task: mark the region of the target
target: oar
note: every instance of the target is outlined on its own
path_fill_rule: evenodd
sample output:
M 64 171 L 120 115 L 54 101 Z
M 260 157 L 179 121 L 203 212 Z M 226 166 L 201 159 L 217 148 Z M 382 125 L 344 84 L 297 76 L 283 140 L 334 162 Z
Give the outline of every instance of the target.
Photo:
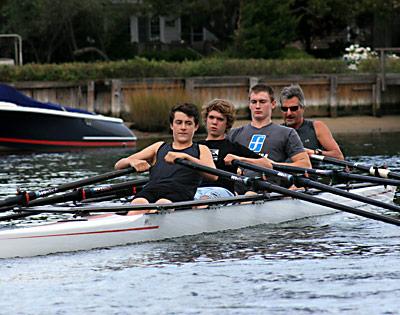
M 122 197 L 135 194 L 144 184 L 148 182 L 148 179 L 138 179 L 122 183 L 107 185 L 87 189 L 83 188 L 78 190 L 60 195 L 53 196 L 45 198 L 37 199 L 29 203 L 29 207 L 48 205 L 56 203 L 72 201 L 79 201 L 88 200 L 92 198 L 106 197 L 111 195 L 117 197 Z M 23 218 L 34 214 L 38 214 L 37 212 L 33 212 L 28 208 L 17 209 L 22 212 L 12 214 L 0 217 L 0 221 L 4 221 Z M 2 208 L 1 210 L 11 210 Z
M 211 168 L 182 159 L 176 159 L 175 163 L 191 168 L 198 171 L 205 172 L 222 177 L 226 178 L 230 180 L 249 184 L 250 183 L 254 184 L 260 189 L 279 193 L 283 195 L 306 201 L 350 213 L 360 216 L 391 224 L 400 226 L 400 220 L 395 219 L 387 216 L 378 214 L 363 210 L 354 208 L 341 204 L 324 199 L 315 197 L 307 194 L 287 189 L 277 185 L 272 184 L 268 182 L 259 180 L 237 175 L 221 170 Z
M 115 213 L 120 212 L 134 211 L 153 210 L 161 211 L 172 210 L 192 209 L 192 207 L 207 205 L 223 205 L 244 202 L 253 202 L 266 199 L 271 200 L 276 199 L 276 198 L 262 194 L 256 194 L 247 196 L 243 195 L 223 198 L 216 198 L 204 200 L 199 200 L 159 204 L 155 203 L 135 205 L 107 206 L 76 207 L 66 208 L 49 208 L 45 209 L 41 208 L 33 208 L 29 210 L 31 214 L 51 213 L 66 214 L 83 214 L 103 212 L 111 212 Z M 0 221 L 5 221 L 8 216 L 0 216 Z
M 373 176 L 379 177 L 386 178 L 400 179 L 400 173 L 397 173 L 385 168 L 380 168 L 373 166 L 364 165 L 356 162 L 352 162 L 344 160 L 339 160 L 334 158 L 321 155 L 310 155 L 311 159 L 318 161 L 326 162 L 332 164 L 341 166 L 345 166 L 358 169 L 367 172 Z
M 120 170 L 114 171 L 98 175 L 81 180 L 59 185 L 59 186 L 48 188 L 36 191 L 26 192 L 19 192 L 16 196 L 10 197 L 0 201 L 0 208 L 2 207 L 18 205 L 26 205 L 31 201 L 38 198 L 61 192 L 96 183 L 106 180 L 118 177 L 132 173 L 137 171 L 133 168 L 128 168 Z
M 283 172 L 296 173 L 309 174 L 328 177 L 331 178 L 339 178 L 348 180 L 352 180 L 361 182 L 365 182 L 378 184 L 385 185 L 400 186 L 400 180 L 382 178 L 371 176 L 362 175 L 349 173 L 336 170 L 325 170 L 305 168 L 297 167 L 289 165 L 273 164 L 273 169 L 278 170 Z
M 400 212 L 400 206 L 389 204 L 370 198 L 351 193 L 347 191 L 340 189 L 299 176 L 294 176 L 294 184 L 299 187 L 306 187 L 319 189 L 319 190 L 339 195 L 346 198 L 352 199 L 379 207 L 387 209 L 393 211 Z M 235 159 L 232 163 L 233 165 L 244 168 L 270 175 L 274 176 L 277 171 L 255 165 L 243 162 Z
M 37 199 L 32 201 L 24 207 L 30 207 L 48 205 L 62 202 L 75 201 L 82 201 L 91 198 L 103 196 L 108 195 L 117 191 L 124 190 L 131 190 L 131 194 L 136 194 L 136 189 L 142 186 L 149 181 L 147 179 L 139 179 L 121 183 L 104 185 L 96 187 L 90 188 L 80 188 L 74 191 L 65 193 L 60 195 L 56 195 L 48 197 L 42 198 Z M 4 207 L 0 208 L 0 211 L 5 211 L 14 209 L 14 207 Z

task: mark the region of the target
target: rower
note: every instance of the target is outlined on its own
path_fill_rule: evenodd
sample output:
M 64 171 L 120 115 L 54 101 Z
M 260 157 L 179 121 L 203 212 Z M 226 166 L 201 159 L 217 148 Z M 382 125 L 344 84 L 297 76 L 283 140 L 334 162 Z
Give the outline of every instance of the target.
M 150 169 L 150 176 L 148 184 L 136 195 L 132 202 L 134 204 L 163 203 L 167 203 L 192 200 L 203 176 L 209 180 L 216 180 L 217 176 L 206 173 L 199 173 L 195 171 L 174 163 L 176 158 L 185 159 L 198 164 L 215 168 L 210 150 L 204 145 L 193 143 L 193 137 L 199 126 L 199 113 L 195 105 L 187 103 L 175 105 L 171 110 L 169 117 L 170 125 L 173 135 L 173 143 L 157 142 L 130 156 L 119 160 L 115 165 L 116 170 L 132 166 L 139 172 L 143 172 Z M 129 214 L 138 214 L 136 212 L 128 213 Z
M 226 138 L 226 134 L 232 126 L 235 120 L 235 109 L 233 104 L 227 100 L 221 99 L 214 99 L 204 106 L 203 105 L 202 114 L 207 130 L 207 138 L 198 142 L 207 146 L 211 151 L 216 168 L 237 174 L 237 167 L 231 164 L 231 160 L 240 160 L 244 162 L 256 164 L 263 167 L 272 168 L 272 164 L 269 161 L 241 144 L 232 142 Z M 217 181 L 213 182 L 203 179 L 201 186 L 196 191 L 195 199 L 201 199 L 220 198 L 234 196 L 234 182 L 220 177 Z
M 263 156 L 271 163 L 296 166 L 298 167 L 311 168 L 311 162 L 296 131 L 290 128 L 273 123 L 271 119 L 272 110 L 276 107 L 276 102 L 274 98 L 274 91 L 270 86 L 263 84 L 257 84 L 250 89 L 249 98 L 249 108 L 251 112 L 251 123 L 231 130 L 228 134 L 228 139 L 246 146 L 253 151 Z M 245 175 L 256 175 L 251 171 L 245 171 Z
M 306 149 L 306 152 L 310 155 L 314 154 L 332 157 L 341 160 L 345 160 L 339 146 L 333 137 L 331 132 L 328 127 L 324 122 L 317 120 L 312 120 L 304 119 L 305 104 L 305 100 L 303 92 L 300 86 L 296 84 L 284 87 L 281 91 L 279 99 L 280 103 L 280 107 L 284 121 L 284 126 L 294 128 L 297 132 Z

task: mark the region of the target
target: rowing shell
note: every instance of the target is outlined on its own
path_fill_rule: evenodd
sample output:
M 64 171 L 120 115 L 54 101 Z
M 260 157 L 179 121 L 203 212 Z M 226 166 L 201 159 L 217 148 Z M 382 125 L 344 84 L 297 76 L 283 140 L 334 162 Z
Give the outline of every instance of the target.
M 169 211 L 159 211 L 155 213 L 143 213 L 132 215 L 105 214 L 88 216 L 78 220 L 71 220 L 30 227 L 18 228 L 0 231 L 0 258 L 25 257 L 50 254 L 52 253 L 94 249 L 134 243 L 159 240 L 197 234 L 244 228 L 264 224 L 276 224 L 316 216 L 331 214 L 338 211 L 330 208 L 291 198 L 271 198 L 264 197 L 249 204 L 234 204 L 214 205 L 206 209 L 198 209 L 188 208 L 183 210 Z M 364 196 L 379 199 L 391 200 L 394 195 L 394 187 L 372 186 L 351 189 L 351 192 Z M 320 193 L 318 197 L 355 207 L 360 206 L 360 202 L 348 199 L 328 193 Z

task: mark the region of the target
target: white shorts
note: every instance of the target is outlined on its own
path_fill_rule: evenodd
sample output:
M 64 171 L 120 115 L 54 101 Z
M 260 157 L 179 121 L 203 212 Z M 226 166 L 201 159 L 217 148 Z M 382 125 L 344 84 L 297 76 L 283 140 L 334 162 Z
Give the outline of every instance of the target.
M 200 187 L 198 188 L 194 197 L 194 200 L 205 199 L 209 199 L 220 198 L 231 197 L 235 195 L 230 191 L 225 188 L 221 187 L 214 186 L 212 187 Z

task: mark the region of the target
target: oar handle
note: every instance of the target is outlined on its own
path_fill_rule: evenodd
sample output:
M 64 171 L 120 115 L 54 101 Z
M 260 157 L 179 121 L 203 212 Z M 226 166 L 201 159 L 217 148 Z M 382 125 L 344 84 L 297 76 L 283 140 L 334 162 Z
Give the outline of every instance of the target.
M 237 160 L 233 160 L 231 165 L 248 169 L 271 176 L 274 176 L 284 180 L 287 184 L 291 185 L 294 183 L 294 179 L 293 175 L 287 174 L 282 172 L 252 164 Z
M 246 185 L 250 185 L 252 181 L 252 178 L 244 176 L 240 176 L 223 170 L 220 170 L 195 163 L 193 163 L 185 159 L 179 158 L 178 158 L 174 160 L 174 163 L 177 164 L 189 167 L 193 169 L 201 172 L 205 172 L 210 174 L 219 176 L 239 182 L 241 182 Z

